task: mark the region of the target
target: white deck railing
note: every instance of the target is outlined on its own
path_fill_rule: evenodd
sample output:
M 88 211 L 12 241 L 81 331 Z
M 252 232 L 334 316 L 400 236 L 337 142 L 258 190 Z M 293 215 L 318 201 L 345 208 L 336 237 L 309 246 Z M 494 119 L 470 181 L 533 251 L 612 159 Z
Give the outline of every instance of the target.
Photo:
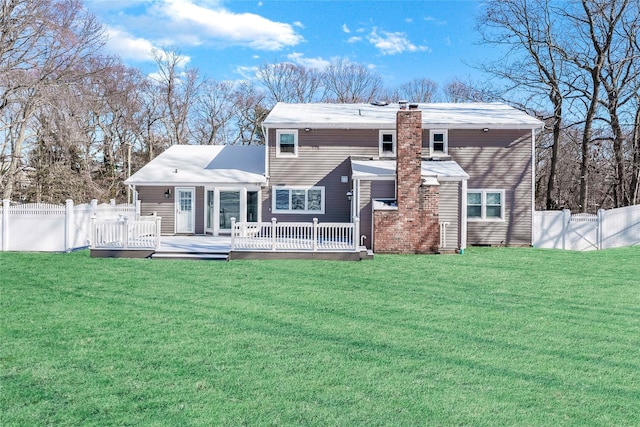
M 357 251 L 359 238 L 359 221 L 356 217 L 353 223 L 319 223 L 315 217 L 312 223 L 293 223 L 289 222 L 277 223 L 276 218 L 269 222 L 237 222 L 232 217 L 231 250 L 278 251 Z
M 90 248 L 94 249 L 159 249 L 160 243 L 161 217 L 142 217 L 138 220 L 132 221 L 122 215 L 119 219 L 111 220 L 102 220 L 98 221 L 95 216 L 92 219 L 92 236 Z

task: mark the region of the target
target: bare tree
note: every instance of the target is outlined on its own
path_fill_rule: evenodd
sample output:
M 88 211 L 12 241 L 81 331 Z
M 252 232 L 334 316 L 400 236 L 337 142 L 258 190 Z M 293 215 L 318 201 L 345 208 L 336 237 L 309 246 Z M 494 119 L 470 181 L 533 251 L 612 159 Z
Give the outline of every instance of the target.
M 265 89 L 267 93 L 267 100 L 270 104 L 274 104 L 278 102 L 297 103 L 306 103 L 314 101 L 318 98 L 318 93 L 322 85 L 321 75 L 318 71 L 287 62 L 272 64 L 266 63 L 261 66 L 257 73 L 256 77 Z
M 227 134 L 229 125 L 234 113 L 234 97 L 233 84 L 230 82 L 218 82 L 211 80 L 205 80 L 202 85 L 197 102 L 194 107 L 194 114 L 193 133 L 195 142 L 203 145 L 224 144 L 230 139 Z
M 508 2 L 497 0 L 488 2 L 483 14 L 479 18 L 478 29 L 482 35 L 482 43 L 505 47 L 505 54 L 496 61 L 482 65 L 481 70 L 511 83 L 504 91 L 507 96 L 514 91 L 522 91 L 523 86 L 531 94 L 529 101 L 537 97 L 545 98 L 550 102 L 552 113 L 549 122 L 553 137 L 550 147 L 551 153 L 545 190 L 546 198 L 545 204 L 547 209 L 557 208 L 557 201 L 554 197 L 556 174 L 561 133 L 563 122 L 563 104 L 568 89 L 564 81 L 564 66 L 557 49 L 559 41 L 549 0 L 516 0 Z
M 88 73 L 84 65 L 104 43 L 103 28 L 92 14 L 84 9 L 80 0 L 2 0 L 2 11 L 0 18 L 0 130 L 5 135 L 2 157 L 4 166 L 1 171 L 3 198 L 10 199 L 13 193 L 15 178 L 24 162 L 23 151 L 30 123 L 45 97 L 50 93 L 49 88 L 74 84 Z
M 375 100 L 382 94 L 383 88 L 382 80 L 378 74 L 372 71 L 362 64 L 353 63 L 347 60 L 337 60 L 328 67 L 323 74 L 323 83 L 326 91 L 324 100 L 329 102 L 346 103 L 371 102 Z
M 261 125 L 270 110 L 266 106 L 264 93 L 258 89 L 255 85 L 249 82 L 242 82 L 235 91 L 234 100 L 235 107 L 234 111 L 236 119 L 235 123 L 237 130 L 237 136 L 232 144 L 250 145 L 254 145 L 264 144 L 264 138 Z
M 151 51 L 157 66 L 157 84 L 164 98 L 165 113 L 162 120 L 171 144 L 185 144 L 190 142 L 189 116 L 196 100 L 201 83 L 197 70 L 185 67 L 185 59 L 176 48 L 156 50 Z

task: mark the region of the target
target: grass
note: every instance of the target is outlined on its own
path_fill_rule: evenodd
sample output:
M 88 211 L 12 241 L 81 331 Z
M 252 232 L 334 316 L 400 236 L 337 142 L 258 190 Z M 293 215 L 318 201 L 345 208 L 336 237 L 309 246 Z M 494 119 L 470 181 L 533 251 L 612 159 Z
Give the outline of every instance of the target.
M 245 261 L 223 262 L 91 259 L 86 252 L 67 254 L 0 253 L 0 374 L 0 422 L 3 426 L 92 425 L 210 426 L 215 425 L 425 425 L 494 426 L 498 425 L 609 426 L 640 425 L 640 246 L 623 249 L 584 253 L 529 249 L 469 249 L 464 256 L 376 256 L 374 260 L 361 262 L 299 261 Z

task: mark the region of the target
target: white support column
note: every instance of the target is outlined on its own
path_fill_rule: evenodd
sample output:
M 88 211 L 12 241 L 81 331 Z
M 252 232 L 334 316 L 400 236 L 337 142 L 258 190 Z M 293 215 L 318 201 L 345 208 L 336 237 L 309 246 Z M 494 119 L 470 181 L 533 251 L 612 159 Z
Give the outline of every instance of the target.
M 360 240 L 360 223 L 359 216 L 355 216 L 354 221 L 353 242 L 354 249 L 356 252 L 359 248 Z
M 535 129 L 531 129 L 531 142 L 532 146 L 531 163 L 531 246 L 533 246 L 534 240 L 535 224 L 534 226 L 535 206 L 535 197 L 536 199 L 535 190 L 535 175 L 536 171 L 535 141 Z
M 129 245 L 129 229 L 128 218 L 126 215 L 123 219 L 122 224 L 122 231 L 123 247 L 124 249 L 128 249 Z
M 461 186 L 460 221 L 460 250 L 462 254 L 466 248 L 467 242 L 467 180 L 463 179 L 461 182 Z
M 2 223 L 2 251 L 8 251 L 9 245 L 9 216 L 10 200 L 6 199 L 2 203 L 3 208 Z

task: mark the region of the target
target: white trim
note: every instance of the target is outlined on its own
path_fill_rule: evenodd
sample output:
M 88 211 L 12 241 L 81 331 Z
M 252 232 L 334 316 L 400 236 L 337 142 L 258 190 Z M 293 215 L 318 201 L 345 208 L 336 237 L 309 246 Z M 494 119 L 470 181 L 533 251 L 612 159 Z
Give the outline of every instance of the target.
M 277 214 L 324 214 L 326 201 L 325 198 L 325 186 L 273 186 L 271 191 L 272 205 L 272 213 Z M 306 209 L 302 210 L 285 209 L 277 209 L 276 190 L 285 190 L 289 191 L 289 207 L 291 207 L 291 190 L 305 190 L 305 208 L 308 202 L 308 190 L 321 190 L 321 210 L 310 210 Z
M 396 130 L 386 129 L 380 129 L 379 132 L 379 157 L 396 157 L 397 149 L 397 139 Z M 393 148 L 391 152 L 383 151 L 383 135 L 392 135 L 392 144 Z
M 481 217 L 467 217 L 468 222 L 506 222 L 505 214 L 506 210 L 505 189 L 477 189 L 467 189 L 467 195 L 470 193 L 481 193 Z M 493 218 L 495 217 L 487 218 L 486 215 L 486 210 L 487 206 L 486 197 L 487 193 L 499 193 L 501 200 L 500 208 L 501 208 L 500 218 Z M 468 212 L 468 202 L 467 205 L 467 214 Z M 466 197 L 465 200 L 466 203 Z
M 430 156 L 439 155 L 448 155 L 448 129 L 429 129 L 429 148 Z M 434 134 L 443 134 L 443 151 L 434 151 Z
M 276 129 L 276 157 L 298 157 L 298 129 Z M 280 150 L 280 136 L 284 134 L 293 134 L 294 142 L 293 153 L 286 152 L 282 153 Z
M 247 222 L 247 193 L 252 192 L 257 192 L 258 196 L 258 208 L 256 221 L 260 223 L 262 216 L 262 208 L 261 199 L 262 197 L 261 188 L 257 186 L 234 186 L 206 186 L 204 192 L 204 227 L 205 233 L 209 232 L 218 237 L 220 231 L 227 232 L 231 229 L 220 229 L 219 225 L 220 221 L 220 191 L 235 191 L 240 192 L 240 217 L 236 218 L 237 222 Z M 212 223 L 212 227 L 207 227 L 208 193 L 213 191 L 213 210 L 211 219 Z
M 534 236 L 535 230 L 534 225 L 535 207 L 535 176 L 536 170 L 535 141 L 535 131 L 533 128 L 531 131 L 531 143 L 532 147 L 531 160 L 531 247 L 534 243 Z

